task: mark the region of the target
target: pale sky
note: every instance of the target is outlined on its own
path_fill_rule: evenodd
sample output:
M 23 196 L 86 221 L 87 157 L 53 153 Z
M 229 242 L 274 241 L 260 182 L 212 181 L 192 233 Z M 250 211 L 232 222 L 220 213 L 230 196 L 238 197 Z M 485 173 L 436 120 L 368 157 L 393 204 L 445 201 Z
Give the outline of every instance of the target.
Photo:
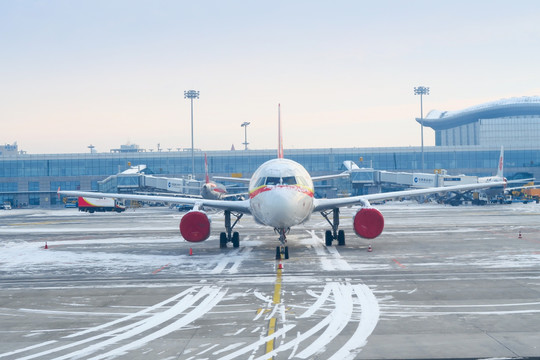
M 430 95 L 424 98 L 424 116 L 432 109 L 455 110 L 503 98 L 540 95 L 540 1 L 312 1 L 142 1 L 134 0 L 72 1 L 28 1 L 0 0 L 0 145 L 17 142 L 20 149 L 32 153 L 56 153 L 89 152 L 88 145 L 93 144 L 100 153 L 130 143 L 148 149 L 191 148 L 190 102 L 184 99 L 184 90 L 200 90 L 200 98 L 194 102 L 195 147 L 205 150 L 243 149 L 244 129 L 239 125 L 248 120 L 248 140 L 250 149 L 274 149 L 277 145 L 277 106 L 281 103 L 285 148 L 420 146 L 420 125 L 413 119 L 420 116 L 420 97 L 413 94 L 413 87 L 421 85 L 430 87 Z M 425 145 L 434 145 L 434 131 L 425 127 Z

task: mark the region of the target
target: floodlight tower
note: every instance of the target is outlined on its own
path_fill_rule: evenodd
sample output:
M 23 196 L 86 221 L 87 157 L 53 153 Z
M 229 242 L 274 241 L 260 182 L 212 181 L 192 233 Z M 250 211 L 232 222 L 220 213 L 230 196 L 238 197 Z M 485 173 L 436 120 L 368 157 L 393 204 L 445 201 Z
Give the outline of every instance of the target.
M 420 95 L 421 109 L 421 158 L 422 165 L 421 167 L 423 171 L 425 167 L 424 162 L 424 151 L 423 130 L 423 95 L 429 95 L 429 87 L 419 86 L 414 88 L 414 94 L 416 95 Z
M 249 144 L 247 141 L 247 126 L 250 125 L 250 122 L 245 122 L 241 124 L 241 127 L 244 127 L 245 131 L 245 142 L 243 143 L 245 146 L 245 150 L 249 150 L 248 149 L 247 145 Z
M 193 100 L 199 98 L 199 91 L 191 90 L 187 90 L 189 91 L 184 91 L 184 98 L 186 99 L 190 99 L 191 103 L 191 145 L 192 165 L 192 178 L 194 178 L 194 145 L 193 124 Z

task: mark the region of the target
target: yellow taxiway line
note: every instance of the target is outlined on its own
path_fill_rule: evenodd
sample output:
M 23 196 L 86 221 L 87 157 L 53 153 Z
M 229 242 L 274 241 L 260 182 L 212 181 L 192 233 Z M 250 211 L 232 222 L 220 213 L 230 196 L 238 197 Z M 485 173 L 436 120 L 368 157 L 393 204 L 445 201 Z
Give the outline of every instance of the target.
M 273 297 L 273 305 L 277 305 L 281 303 L 281 295 L 282 273 L 281 265 L 277 271 Z M 268 336 L 273 335 L 276 329 L 276 324 L 277 320 L 274 316 L 270 320 L 268 330 Z M 266 353 L 268 354 L 274 350 L 274 338 L 266 343 Z

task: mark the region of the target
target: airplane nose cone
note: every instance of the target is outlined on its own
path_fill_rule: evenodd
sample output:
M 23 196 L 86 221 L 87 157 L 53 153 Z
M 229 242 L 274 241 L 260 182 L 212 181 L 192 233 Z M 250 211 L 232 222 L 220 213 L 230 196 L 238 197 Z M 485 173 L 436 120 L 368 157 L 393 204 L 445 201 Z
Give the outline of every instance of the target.
M 274 197 L 270 203 L 270 205 L 268 208 L 269 213 L 273 219 L 277 222 L 283 222 L 290 218 L 293 212 L 294 205 L 295 205 L 291 198 L 286 196 L 286 194 L 278 188 L 275 192 Z
M 284 188 L 276 188 L 271 191 L 264 193 L 264 206 L 261 207 L 261 215 L 263 222 L 270 226 L 277 228 L 288 228 L 303 222 L 309 217 L 311 210 L 309 199 L 303 194 L 292 189 Z

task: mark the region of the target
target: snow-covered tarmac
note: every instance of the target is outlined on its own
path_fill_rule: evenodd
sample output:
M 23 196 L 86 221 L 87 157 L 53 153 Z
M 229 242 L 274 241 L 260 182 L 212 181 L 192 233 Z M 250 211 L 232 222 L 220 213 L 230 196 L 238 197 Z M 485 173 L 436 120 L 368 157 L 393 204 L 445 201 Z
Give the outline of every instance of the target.
M 272 230 L 255 224 L 250 217 L 244 217 L 236 228 L 241 234 L 240 249 L 219 249 L 218 234 L 223 228 L 223 216 L 219 212 L 212 215 L 213 236 L 201 245 L 182 241 L 177 227 L 182 214 L 165 208 L 129 210 L 122 214 L 80 214 L 76 209 L 0 211 L 0 359 L 270 359 L 384 359 L 449 358 L 531 358 L 540 355 L 540 204 L 525 204 L 478 207 L 454 207 L 398 203 L 379 206 L 386 220 L 385 232 L 372 242 L 373 252 L 366 252 L 369 242 L 356 237 L 352 229 L 353 209 L 343 209 L 340 227 L 346 231 L 347 246 L 326 248 L 323 237 L 328 224 L 318 213 L 306 224 L 292 229 L 288 237 L 291 259 L 283 262 L 284 269 L 280 271 L 274 258 L 277 237 Z

